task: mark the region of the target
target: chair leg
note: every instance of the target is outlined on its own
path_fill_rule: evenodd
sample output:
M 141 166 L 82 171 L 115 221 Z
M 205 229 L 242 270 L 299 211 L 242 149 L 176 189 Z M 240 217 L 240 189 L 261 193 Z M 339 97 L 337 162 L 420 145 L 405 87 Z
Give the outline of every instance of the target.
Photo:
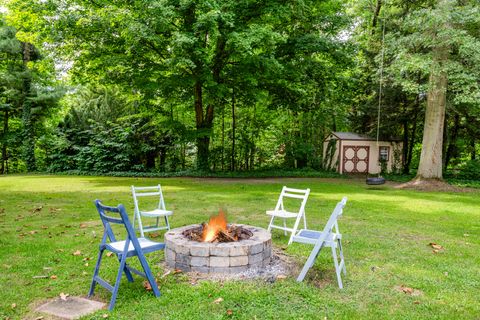
M 346 268 L 344 260 L 343 250 L 341 242 L 341 239 L 338 239 L 337 241 L 339 249 L 340 259 L 340 261 L 341 265 L 343 261 L 342 271 L 343 270 L 344 275 L 346 275 Z
M 286 220 L 284 217 L 283 221 L 284 231 L 284 235 L 287 236 L 287 232 L 286 227 L 287 229 Z
M 167 227 L 167 230 L 170 230 L 170 226 L 168 218 L 168 216 L 163 217 L 165 218 L 165 222 Z
M 312 250 L 298 277 L 297 277 L 296 281 L 299 282 L 303 281 L 308 271 L 313 265 L 322 248 L 324 247 L 324 242 L 320 243 L 322 244 L 317 244 Z
M 304 212 L 303 217 L 304 225 L 304 229 L 307 229 L 306 215 Z
M 88 295 L 88 297 L 91 297 L 93 295 L 95 288 L 97 282 L 96 282 L 95 278 L 98 276 L 101 262 L 104 250 L 105 249 L 100 249 L 102 250 L 99 250 L 98 258 L 96 264 L 90 288 Z
M 136 213 L 137 217 L 139 226 L 139 230 L 142 238 L 143 236 L 144 238 L 144 234 L 143 227 L 141 219 L 140 214 L 139 212 Z
M 126 254 L 123 254 L 121 259 L 120 261 L 120 265 L 117 274 L 115 285 L 113 290 L 112 295 L 109 306 L 109 310 L 112 311 L 115 304 L 118 291 L 121 280 L 122 274 L 124 271 L 126 264 Z
M 156 298 L 160 296 L 160 292 L 158 288 L 158 286 L 152 273 L 144 255 L 143 252 L 138 252 L 138 258 L 141 264 L 148 281 Z
M 341 271 L 339 267 L 338 259 L 335 245 L 330 246 L 332 250 L 332 254 L 334 262 L 335 270 L 339 287 L 341 290 L 343 287 L 343 286 L 341 278 Z
M 268 226 L 267 232 L 268 231 L 270 234 L 271 232 L 271 227 L 273 223 L 275 216 L 272 215 L 270 222 Z
M 130 282 L 134 282 L 134 280 L 130 270 L 128 269 L 128 265 L 129 264 L 125 263 L 124 272 L 128 281 Z M 119 262 L 121 261 L 119 258 Z

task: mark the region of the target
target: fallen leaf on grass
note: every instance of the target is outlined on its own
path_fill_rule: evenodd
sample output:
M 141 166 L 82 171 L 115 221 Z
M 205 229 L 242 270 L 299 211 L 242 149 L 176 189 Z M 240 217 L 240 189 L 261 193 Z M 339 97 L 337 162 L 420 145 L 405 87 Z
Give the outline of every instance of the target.
M 286 275 L 280 274 L 281 275 L 277 275 L 277 279 L 280 280 L 286 279 L 288 277 Z
M 417 289 L 412 288 L 404 286 L 405 285 L 399 285 L 401 286 L 396 286 L 395 289 L 400 292 L 402 292 L 405 294 L 413 296 L 418 296 L 422 295 L 422 291 Z
M 44 229 L 48 229 L 48 226 L 42 225 L 41 228 Z
M 103 313 L 102 318 L 107 318 L 110 316 L 108 314 L 104 314 Z
M 106 256 L 109 257 L 113 255 L 113 252 L 107 252 Z
M 77 250 L 71 254 L 75 255 L 73 256 L 77 256 L 81 255 L 81 251 L 79 250 Z
M 428 246 L 430 246 L 434 249 L 436 250 L 440 250 L 444 249 L 443 246 L 440 245 L 433 242 L 432 242 L 428 244 L 430 245 Z
M 39 206 L 31 210 L 32 213 L 39 212 L 43 209 L 43 206 Z
M 160 234 L 158 233 L 150 233 L 149 236 L 151 238 L 156 238 L 160 236 Z
M 161 277 L 161 278 L 165 278 L 167 276 L 171 273 L 171 270 L 169 270 L 165 272 Z
M 152 289 L 152 288 L 149 282 L 148 281 L 144 281 L 143 283 L 143 287 L 148 291 L 151 291 Z
M 81 260 L 86 261 L 88 261 L 92 259 L 90 257 L 86 257 Z
M 83 223 L 81 225 L 80 223 L 80 228 L 85 228 L 89 225 Z
M 213 301 L 213 303 L 218 304 L 224 301 L 224 299 L 220 297 L 218 298 Z
M 51 213 L 58 212 L 56 211 L 61 211 L 61 209 L 59 208 L 50 207 L 49 210 Z
M 35 230 L 33 230 L 29 232 L 32 236 L 33 235 L 39 232 Z
M 61 294 L 60 292 L 60 296 L 61 300 L 66 301 L 68 296 L 70 295 L 68 293 L 66 294 L 62 292 Z
M 59 278 L 55 275 L 53 275 L 49 277 L 51 278 L 49 279 L 55 279 Z
M 227 315 L 232 315 L 233 313 L 233 311 L 229 309 L 226 311 Z
M 31 278 L 36 279 L 44 279 L 49 278 L 48 275 L 36 275 L 38 276 L 34 276 Z
M 36 317 L 35 320 L 40 320 L 44 319 L 44 316 L 38 316 L 40 317 Z
M 14 303 L 12 305 L 11 303 L 11 308 L 14 309 L 18 306 L 16 305 L 18 304 Z
M 84 264 L 84 266 L 88 267 L 89 265 L 88 261 L 87 263 Z
M 173 272 L 173 274 L 182 273 L 182 270 L 180 269 L 175 269 Z

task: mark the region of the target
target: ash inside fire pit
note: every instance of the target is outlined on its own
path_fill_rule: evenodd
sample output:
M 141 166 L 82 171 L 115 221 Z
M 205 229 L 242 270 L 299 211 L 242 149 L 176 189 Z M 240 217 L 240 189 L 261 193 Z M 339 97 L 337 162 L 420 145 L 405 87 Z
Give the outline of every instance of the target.
M 242 227 L 231 224 L 227 226 L 226 230 L 219 229 L 212 240 L 208 241 L 212 243 L 225 242 L 232 242 L 237 241 L 246 240 L 253 236 L 252 232 Z M 200 242 L 204 242 L 204 232 L 206 225 L 202 224 L 201 226 L 185 230 L 182 234 L 190 240 Z

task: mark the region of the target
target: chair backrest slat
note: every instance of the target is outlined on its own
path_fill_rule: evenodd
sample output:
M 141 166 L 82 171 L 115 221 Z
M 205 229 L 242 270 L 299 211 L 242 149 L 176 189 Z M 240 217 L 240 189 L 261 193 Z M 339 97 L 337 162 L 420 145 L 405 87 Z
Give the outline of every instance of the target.
M 134 187 L 136 191 L 149 190 L 153 190 L 158 189 L 158 186 L 149 186 L 147 187 Z
M 162 193 L 158 192 L 147 192 L 139 193 L 137 192 L 135 193 L 137 197 L 152 196 L 158 196 Z
M 295 189 L 284 186 L 283 187 L 279 197 L 275 210 L 285 210 L 283 200 L 285 198 L 293 198 L 302 200 L 302 201 L 298 210 L 299 215 L 304 213 L 306 204 L 310 191 L 308 188 L 304 190 L 300 189 Z
M 346 205 L 347 199 L 345 196 L 340 202 L 338 202 L 329 219 L 323 231 L 323 233 L 329 234 L 335 226 L 336 226 L 338 217 L 342 215 L 343 211 L 343 209 Z
M 124 206 L 121 204 L 117 207 L 111 207 L 103 205 L 100 200 L 95 200 L 95 204 L 101 218 L 106 233 L 111 242 L 115 242 L 116 240 L 111 227 L 110 223 L 122 224 L 125 228 L 127 233 L 126 241 L 131 241 L 137 251 L 140 247 L 140 246 L 134 230 L 131 224 L 127 214 Z M 109 212 L 118 213 L 121 217 L 119 218 L 109 216 L 104 212 Z
M 305 195 L 294 194 L 285 192 L 283 195 L 285 197 L 300 199 L 304 199 L 305 197 Z
M 284 189 L 284 191 L 288 192 L 299 193 L 305 194 L 307 190 L 305 189 L 300 189 L 290 188 L 285 186 Z

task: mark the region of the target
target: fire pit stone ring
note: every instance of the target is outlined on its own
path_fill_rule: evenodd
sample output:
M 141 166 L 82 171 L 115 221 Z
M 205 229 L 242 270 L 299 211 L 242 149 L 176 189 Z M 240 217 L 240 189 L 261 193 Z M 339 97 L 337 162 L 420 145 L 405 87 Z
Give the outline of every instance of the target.
M 200 227 L 200 225 L 191 225 L 179 228 L 169 230 L 165 235 L 165 257 L 166 263 L 169 267 L 182 270 L 186 272 L 193 271 L 203 273 L 224 273 L 231 274 L 240 273 L 252 268 L 259 268 L 264 267 L 270 263 L 272 255 L 271 235 L 268 231 L 262 228 L 246 225 L 236 224 L 254 233 L 249 239 L 235 242 L 224 242 L 220 243 L 200 242 L 188 239 L 183 233 L 188 229 Z

